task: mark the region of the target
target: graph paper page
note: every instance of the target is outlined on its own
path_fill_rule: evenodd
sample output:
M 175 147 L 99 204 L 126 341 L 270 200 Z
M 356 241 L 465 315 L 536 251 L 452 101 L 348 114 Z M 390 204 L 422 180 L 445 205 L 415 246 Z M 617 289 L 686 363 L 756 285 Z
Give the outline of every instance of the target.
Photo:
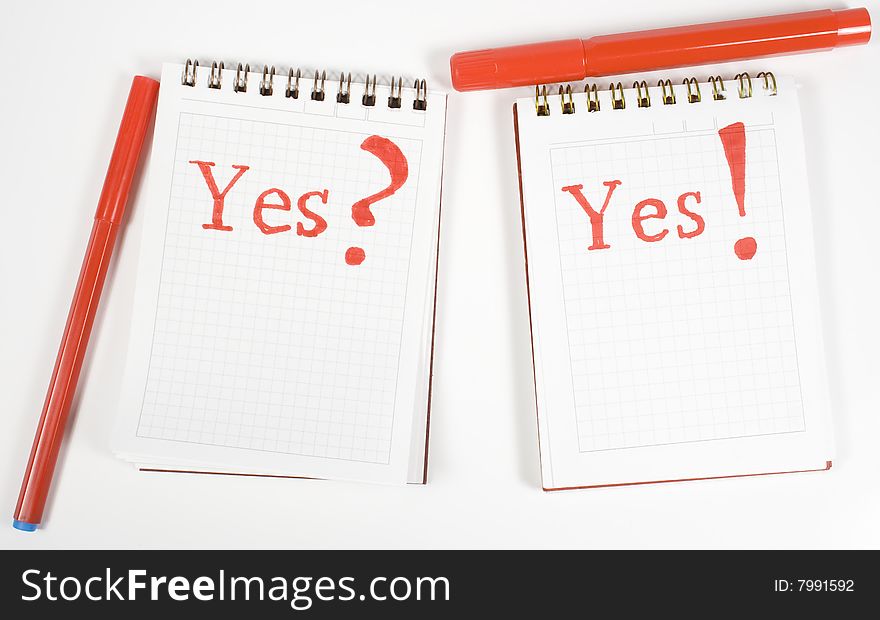
M 379 86 L 375 108 L 361 105 L 362 86 L 352 84 L 351 104 L 336 103 L 334 85 L 327 82 L 325 101 L 310 100 L 311 80 L 302 80 L 298 99 L 285 97 L 286 78 L 276 77 L 272 96 L 260 95 L 258 74 L 250 74 L 247 92 L 233 92 L 234 71 L 224 71 L 222 89 L 180 85 L 180 65 L 165 65 L 149 178 L 132 339 L 115 447 L 121 455 L 138 462 L 195 469 L 400 482 L 421 476 L 430 356 L 430 320 L 433 310 L 445 96 L 429 93 L 427 111 L 412 110 L 413 93 L 404 92 L 404 104 L 398 110 L 387 107 L 388 89 Z
M 637 107 L 635 91 L 626 91 L 627 107 L 613 110 L 608 92 L 600 95 L 600 111 L 588 113 L 584 94 L 574 114 L 562 115 L 558 96 L 549 99 L 551 116 L 537 117 L 533 99 L 519 100 L 517 105 L 544 487 L 553 488 L 824 468 L 830 453 L 830 432 L 821 344 L 809 203 L 796 86 L 781 80 L 776 96 L 758 87 L 750 98 L 740 98 L 729 82 L 726 100 L 713 101 L 711 84 L 702 84 L 702 102 L 688 104 L 684 87 L 677 87 L 677 104 L 663 105 L 659 90 L 651 88 L 653 106 Z

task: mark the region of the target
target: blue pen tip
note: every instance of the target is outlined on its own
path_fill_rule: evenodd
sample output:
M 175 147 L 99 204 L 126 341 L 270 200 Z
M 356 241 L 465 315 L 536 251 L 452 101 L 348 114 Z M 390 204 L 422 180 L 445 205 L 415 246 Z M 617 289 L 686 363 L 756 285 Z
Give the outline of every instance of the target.
M 13 528 L 23 531 L 30 532 L 36 531 L 38 527 L 38 524 L 21 521 L 17 520 L 13 520 Z

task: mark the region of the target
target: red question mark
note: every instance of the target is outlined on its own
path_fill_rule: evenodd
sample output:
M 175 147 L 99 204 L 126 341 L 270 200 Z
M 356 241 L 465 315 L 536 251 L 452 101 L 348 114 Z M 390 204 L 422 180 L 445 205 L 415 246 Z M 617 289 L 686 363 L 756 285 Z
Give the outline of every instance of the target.
M 371 205 L 394 194 L 406 181 L 408 177 L 408 164 L 406 158 L 398 146 L 388 139 L 377 135 L 372 135 L 365 139 L 361 145 L 362 149 L 376 156 L 387 168 L 390 174 L 390 182 L 387 187 L 354 203 L 351 212 L 352 218 L 358 226 L 373 226 L 376 220 L 370 209 Z M 349 247 L 345 254 L 346 263 L 350 265 L 359 265 L 365 260 L 365 251 L 359 247 Z

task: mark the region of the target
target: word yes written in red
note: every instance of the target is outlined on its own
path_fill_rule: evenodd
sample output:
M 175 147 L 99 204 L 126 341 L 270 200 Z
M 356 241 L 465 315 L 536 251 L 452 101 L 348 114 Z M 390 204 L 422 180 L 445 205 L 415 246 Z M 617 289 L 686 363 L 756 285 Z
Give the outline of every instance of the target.
M 589 218 L 592 235 L 592 242 L 588 249 L 593 250 L 607 249 L 611 246 L 604 239 L 604 216 L 616 188 L 622 184 L 621 180 L 604 181 L 606 193 L 602 207 L 598 211 L 594 208 L 585 195 L 581 184 L 562 187 L 562 191 L 570 194 L 577 202 Z M 661 225 L 653 227 L 645 223 L 651 220 L 664 220 L 668 213 L 667 205 L 661 200 L 656 198 L 646 198 L 635 205 L 631 218 L 633 231 L 638 238 L 646 242 L 659 242 L 670 233 L 670 229 Z M 700 204 L 701 198 L 700 191 L 683 193 L 677 197 L 677 210 L 692 221 L 692 226 L 687 228 L 680 224 L 676 226 L 677 236 L 682 239 L 697 237 L 705 230 L 705 221 L 700 215 L 690 209 L 689 205 Z
M 379 190 L 355 202 L 351 207 L 351 218 L 358 227 L 370 227 L 377 223 L 371 207 L 391 196 L 406 183 L 409 173 L 407 160 L 398 146 L 389 139 L 374 134 L 362 141 L 360 149 L 371 154 L 381 162 L 389 173 L 389 182 Z M 235 172 L 221 192 L 214 176 L 215 161 L 191 160 L 198 168 L 206 184 L 213 202 L 211 222 L 201 226 L 207 230 L 232 231 L 233 227 L 225 224 L 223 219 L 226 196 L 244 174 L 251 168 L 247 165 L 233 164 L 232 168 Z M 253 213 L 254 224 L 266 235 L 291 231 L 291 224 L 272 225 L 266 222 L 264 215 L 265 210 L 291 211 L 292 202 L 290 196 L 279 188 L 271 187 L 259 194 L 255 202 Z M 296 234 L 305 237 L 316 237 L 327 229 L 327 221 L 308 207 L 309 200 L 316 199 L 326 206 L 329 195 L 329 189 L 305 192 L 296 201 L 297 208 L 310 222 L 308 227 L 301 222 L 296 223 Z M 352 246 L 345 251 L 345 262 L 350 265 L 359 265 L 364 261 L 366 254 L 363 248 Z
M 735 122 L 718 130 L 731 178 L 731 189 L 737 204 L 739 217 L 745 217 L 746 169 L 746 129 L 743 122 Z M 671 231 L 662 224 L 668 213 L 666 203 L 656 198 L 646 198 L 635 205 L 632 214 L 632 228 L 637 237 L 646 242 L 658 242 L 665 238 Z M 589 218 L 592 235 L 592 242 L 588 249 L 593 250 L 607 249 L 611 246 L 604 241 L 604 215 L 615 189 L 622 184 L 619 179 L 602 183 L 607 189 L 603 205 L 598 211 L 592 206 L 584 194 L 582 184 L 561 187 L 561 191 L 568 193 L 574 198 Z M 688 206 L 701 204 L 700 191 L 683 193 L 677 197 L 677 210 L 692 222 L 692 228 L 686 229 L 680 224 L 676 226 L 677 236 L 682 239 L 692 238 L 702 234 L 705 229 L 705 220 Z M 751 260 L 756 254 L 757 242 L 754 237 L 748 236 L 735 241 L 734 251 L 738 259 L 745 261 Z M 652 233 L 646 230 L 647 220 L 661 220 L 648 225 Z
M 223 217 L 226 196 L 233 187 L 250 167 L 246 165 L 232 164 L 235 174 L 221 192 L 213 174 L 214 162 L 194 160 L 188 163 L 197 165 L 209 189 L 213 202 L 211 223 L 203 224 L 203 228 L 209 230 L 232 231 L 232 226 L 224 224 Z M 268 188 L 257 197 L 253 211 L 253 221 L 264 234 L 273 234 L 291 230 L 291 224 L 273 225 L 267 223 L 264 218 L 264 210 L 269 209 L 287 211 L 291 211 L 292 201 L 288 194 L 279 188 Z M 308 208 L 307 204 L 310 199 L 316 198 L 326 205 L 330 191 L 326 189 L 320 191 L 312 191 L 302 194 L 297 200 L 297 207 L 302 214 L 312 222 L 308 229 L 301 222 L 297 222 L 296 232 L 299 236 L 314 237 L 327 229 L 327 223 L 325 219 Z

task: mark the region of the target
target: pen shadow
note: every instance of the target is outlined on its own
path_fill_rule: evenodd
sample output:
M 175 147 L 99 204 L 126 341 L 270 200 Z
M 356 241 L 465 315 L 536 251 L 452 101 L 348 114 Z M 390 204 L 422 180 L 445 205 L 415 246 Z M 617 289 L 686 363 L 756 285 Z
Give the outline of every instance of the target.
M 837 454 L 844 458 L 850 453 L 850 407 L 846 395 L 842 389 L 843 381 L 841 370 L 844 366 L 839 345 L 842 340 L 839 327 L 841 321 L 834 295 L 835 272 L 842 269 L 835 265 L 835 254 L 830 231 L 834 228 L 831 219 L 837 210 L 817 207 L 821 205 L 835 205 L 835 199 L 829 192 L 826 184 L 813 180 L 809 185 L 816 271 L 820 294 L 819 301 L 830 404 L 832 416 L 834 441 Z M 808 179 L 819 178 L 809 172 L 830 170 L 829 158 L 834 149 L 830 149 L 826 123 L 817 122 L 810 125 L 810 131 L 803 132 Z M 815 99 L 810 97 L 801 97 L 800 102 L 804 124 L 811 119 L 821 118 L 825 111 L 819 107 Z

